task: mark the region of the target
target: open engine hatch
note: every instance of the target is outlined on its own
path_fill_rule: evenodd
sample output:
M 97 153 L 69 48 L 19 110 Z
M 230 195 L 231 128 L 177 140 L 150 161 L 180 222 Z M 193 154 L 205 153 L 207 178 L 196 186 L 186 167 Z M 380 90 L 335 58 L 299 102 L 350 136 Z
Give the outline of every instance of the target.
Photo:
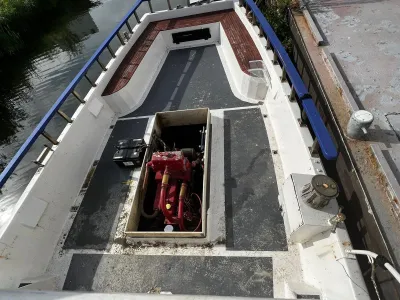
M 206 236 L 207 187 L 210 113 L 208 108 L 157 113 L 152 124 L 151 135 L 146 152 L 132 206 L 125 231 L 126 237 L 131 240 L 135 237 L 134 242 L 142 239 L 173 238 L 202 238 Z

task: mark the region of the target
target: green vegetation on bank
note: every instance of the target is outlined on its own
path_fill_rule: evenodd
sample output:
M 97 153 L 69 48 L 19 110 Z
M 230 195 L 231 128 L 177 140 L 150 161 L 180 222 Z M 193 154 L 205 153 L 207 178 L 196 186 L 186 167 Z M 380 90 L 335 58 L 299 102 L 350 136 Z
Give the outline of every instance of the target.
M 292 36 L 288 19 L 288 10 L 298 7 L 298 0 L 258 0 L 256 2 L 260 9 L 263 13 L 270 24 L 273 28 L 279 39 L 290 55 L 292 54 Z
M 51 32 L 55 28 L 60 28 L 60 24 L 65 24 L 65 20 L 72 15 L 76 15 L 76 12 L 87 10 L 97 3 L 95 1 L 87 0 L 83 1 L 79 0 L 0 0 L 0 59 L 3 57 L 13 55 L 29 47 L 31 42 L 35 40 L 44 38 L 47 33 Z

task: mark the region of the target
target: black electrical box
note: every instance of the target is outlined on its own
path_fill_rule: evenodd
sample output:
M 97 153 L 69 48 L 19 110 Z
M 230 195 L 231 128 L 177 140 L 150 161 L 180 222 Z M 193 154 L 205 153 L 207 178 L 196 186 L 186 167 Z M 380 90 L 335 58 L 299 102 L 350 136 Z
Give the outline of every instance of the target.
M 118 141 L 116 146 L 117 150 L 113 157 L 113 161 L 118 165 L 122 167 L 140 167 L 142 163 L 146 148 L 146 144 L 143 139 L 126 139 Z

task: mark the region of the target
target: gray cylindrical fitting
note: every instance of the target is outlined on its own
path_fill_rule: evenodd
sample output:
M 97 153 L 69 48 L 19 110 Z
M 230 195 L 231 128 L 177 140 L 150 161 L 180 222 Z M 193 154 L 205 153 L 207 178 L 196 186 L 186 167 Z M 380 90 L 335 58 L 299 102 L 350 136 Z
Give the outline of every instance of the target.
M 312 177 L 311 182 L 303 186 L 301 192 L 301 197 L 304 202 L 311 207 L 317 209 L 323 208 L 328 204 L 330 200 L 337 197 L 339 193 L 338 185 L 336 183 L 333 179 L 325 175 L 316 175 Z
M 364 110 L 360 110 L 353 113 L 348 123 L 347 128 L 347 135 L 351 138 L 357 139 L 362 138 L 366 133 L 367 135 L 367 130 L 370 126 L 372 123 L 374 118 L 372 114 L 372 113 L 369 112 Z

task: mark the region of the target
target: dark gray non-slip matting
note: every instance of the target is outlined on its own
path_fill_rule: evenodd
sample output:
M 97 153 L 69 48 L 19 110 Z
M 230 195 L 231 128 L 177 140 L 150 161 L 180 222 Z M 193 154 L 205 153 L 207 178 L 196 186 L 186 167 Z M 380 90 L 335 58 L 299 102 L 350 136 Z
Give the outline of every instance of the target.
M 129 117 L 153 115 L 157 112 L 164 111 L 180 110 L 207 107 L 211 109 L 218 109 L 240 107 L 255 105 L 240 100 L 234 96 L 231 89 L 216 47 L 217 46 L 209 46 L 176 50 L 170 51 L 149 93 L 141 107 L 124 117 Z
M 116 150 L 115 146 L 118 140 L 126 138 L 143 138 L 147 126 L 148 118 L 138 119 L 121 121 L 117 122 L 114 128 L 98 163 L 93 176 L 74 221 L 70 231 L 64 244 L 64 248 L 80 249 L 78 248 L 105 250 L 112 239 L 114 222 L 119 216 L 121 206 L 124 202 L 129 189 L 129 184 L 131 168 L 120 168 L 113 160 L 113 156 Z
M 113 255 L 91 254 L 74 254 L 70 266 L 64 285 L 64 290 L 72 290 L 102 292 L 145 293 L 152 291 L 158 292 L 163 291 L 176 294 L 213 295 L 225 296 L 273 297 L 273 276 L 272 257 L 236 257 L 206 256 L 179 256 L 163 255 L 159 256 L 145 255 Z
M 283 219 L 280 211 L 278 199 L 278 190 L 273 161 L 263 117 L 259 108 L 224 111 L 224 152 L 225 174 L 225 203 L 226 225 L 226 244 L 228 249 L 237 250 L 280 251 L 287 251 L 287 243 Z

